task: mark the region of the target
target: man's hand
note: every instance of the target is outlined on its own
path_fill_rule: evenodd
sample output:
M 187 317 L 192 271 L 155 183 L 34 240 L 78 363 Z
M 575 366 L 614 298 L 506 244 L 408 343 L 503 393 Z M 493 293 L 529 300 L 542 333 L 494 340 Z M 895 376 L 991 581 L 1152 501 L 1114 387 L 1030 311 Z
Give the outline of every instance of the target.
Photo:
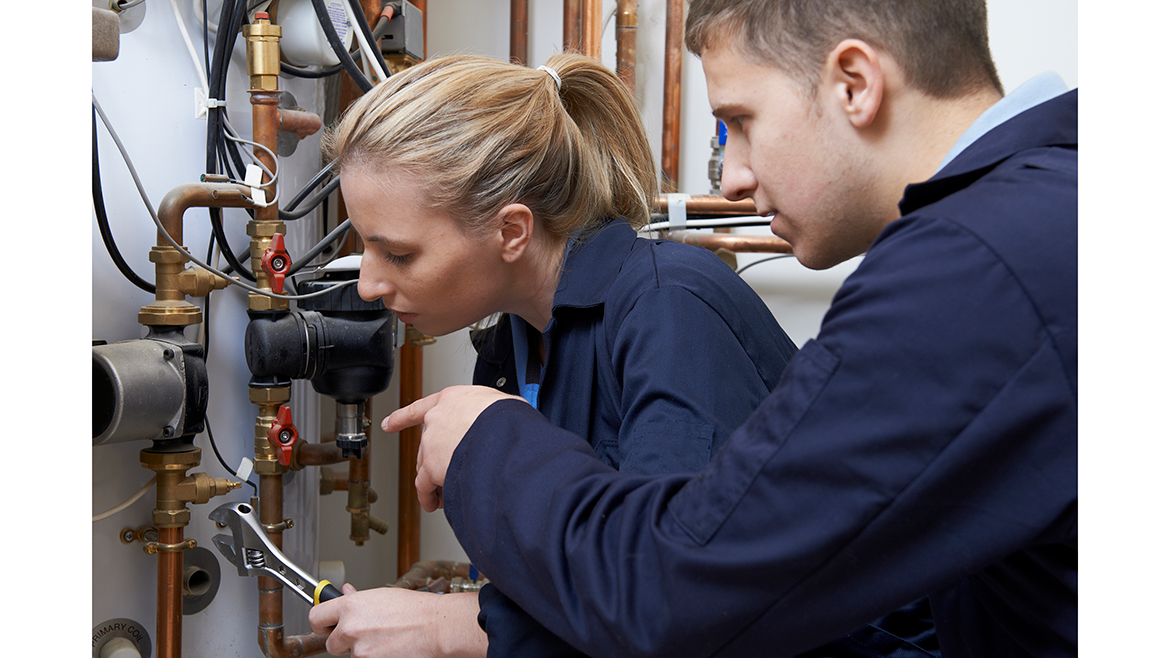
M 330 655 L 351 655 L 355 658 L 396 658 L 479 657 L 486 656 L 488 638 L 478 625 L 478 597 L 475 593 L 439 594 L 389 587 L 358 591 L 348 583 L 341 588 L 344 596 L 321 603 L 310 609 L 309 620 L 314 633 L 327 636 L 326 649 Z
M 422 508 L 430 513 L 442 507 L 442 488 L 451 458 L 457 446 L 480 414 L 494 402 L 504 399 L 523 399 L 502 393 L 494 389 L 480 386 L 453 386 L 419 400 L 394 412 L 383 420 L 382 429 L 390 434 L 421 423 L 423 427 L 417 459 L 416 487 Z

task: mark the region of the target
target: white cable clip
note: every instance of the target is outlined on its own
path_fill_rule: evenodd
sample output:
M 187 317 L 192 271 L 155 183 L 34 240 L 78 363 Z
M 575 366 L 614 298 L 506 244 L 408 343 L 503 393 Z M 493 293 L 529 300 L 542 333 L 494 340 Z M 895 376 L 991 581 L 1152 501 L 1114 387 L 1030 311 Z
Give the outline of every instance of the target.
M 251 189 L 251 195 L 253 203 L 258 207 L 266 207 L 269 205 L 267 200 L 265 191 L 261 188 L 262 171 L 260 167 L 253 163 L 246 165 L 245 173 L 244 184 Z
M 692 197 L 688 194 L 682 193 L 667 193 L 667 199 L 668 221 L 670 230 L 681 230 L 685 228 L 687 215 L 686 212 L 686 201 Z
M 244 457 L 241 461 L 236 474 L 238 479 L 246 482 L 252 473 L 253 469 L 253 462 L 246 457 Z
M 195 102 L 196 118 L 205 118 L 209 108 L 220 107 L 226 107 L 226 101 L 222 100 L 212 99 L 208 97 L 208 90 L 201 87 L 194 88 Z

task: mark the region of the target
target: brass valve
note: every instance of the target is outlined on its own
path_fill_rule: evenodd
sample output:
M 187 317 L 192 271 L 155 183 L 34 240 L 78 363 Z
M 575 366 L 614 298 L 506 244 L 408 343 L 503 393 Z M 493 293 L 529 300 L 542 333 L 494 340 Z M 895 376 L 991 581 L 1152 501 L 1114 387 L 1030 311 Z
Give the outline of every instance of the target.
M 274 91 L 278 89 L 278 79 L 280 72 L 280 58 L 279 41 L 281 34 L 281 27 L 270 23 L 268 12 L 256 12 L 255 22 L 245 26 L 242 30 L 246 40 L 246 53 L 251 89 L 256 90 Z

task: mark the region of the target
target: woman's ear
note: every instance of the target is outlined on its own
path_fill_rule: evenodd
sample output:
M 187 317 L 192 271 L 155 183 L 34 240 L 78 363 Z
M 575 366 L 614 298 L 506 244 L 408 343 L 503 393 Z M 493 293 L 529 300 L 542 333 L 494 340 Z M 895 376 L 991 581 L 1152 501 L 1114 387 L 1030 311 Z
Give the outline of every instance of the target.
M 501 256 L 505 262 L 517 262 L 533 241 L 534 217 L 528 206 L 518 203 L 513 203 L 502 208 L 497 215 L 497 225 L 499 229 L 499 235 Z
M 830 86 L 833 102 L 841 108 L 854 128 L 865 128 L 873 123 L 881 106 L 885 89 L 885 76 L 881 55 L 869 44 L 858 39 L 845 39 L 828 56 L 825 82 Z

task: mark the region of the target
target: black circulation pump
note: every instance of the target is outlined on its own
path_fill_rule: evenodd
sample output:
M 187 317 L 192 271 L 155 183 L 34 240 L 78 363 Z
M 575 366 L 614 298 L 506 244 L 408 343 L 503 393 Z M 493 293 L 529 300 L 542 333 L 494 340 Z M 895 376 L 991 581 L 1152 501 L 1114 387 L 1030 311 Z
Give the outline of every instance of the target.
M 245 333 L 245 353 L 254 386 L 283 386 L 293 379 L 308 379 L 318 393 L 334 398 L 340 406 L 336 441 L 344 456 L 361 457 L 367 444 L 359 404 L 388 387 L 392 376 L 397 337 L 397 319 L 380 301 L 366 302 L 359 297 L 356 285 L 348 285 L 324 294 L 300 300 L 296 311 L 249 311 L 250 322 Z M 318 292 L 359 276 L 356 269 L 330 271 L 322 278 L 300 284 L 297 292 L 302 295 Z

